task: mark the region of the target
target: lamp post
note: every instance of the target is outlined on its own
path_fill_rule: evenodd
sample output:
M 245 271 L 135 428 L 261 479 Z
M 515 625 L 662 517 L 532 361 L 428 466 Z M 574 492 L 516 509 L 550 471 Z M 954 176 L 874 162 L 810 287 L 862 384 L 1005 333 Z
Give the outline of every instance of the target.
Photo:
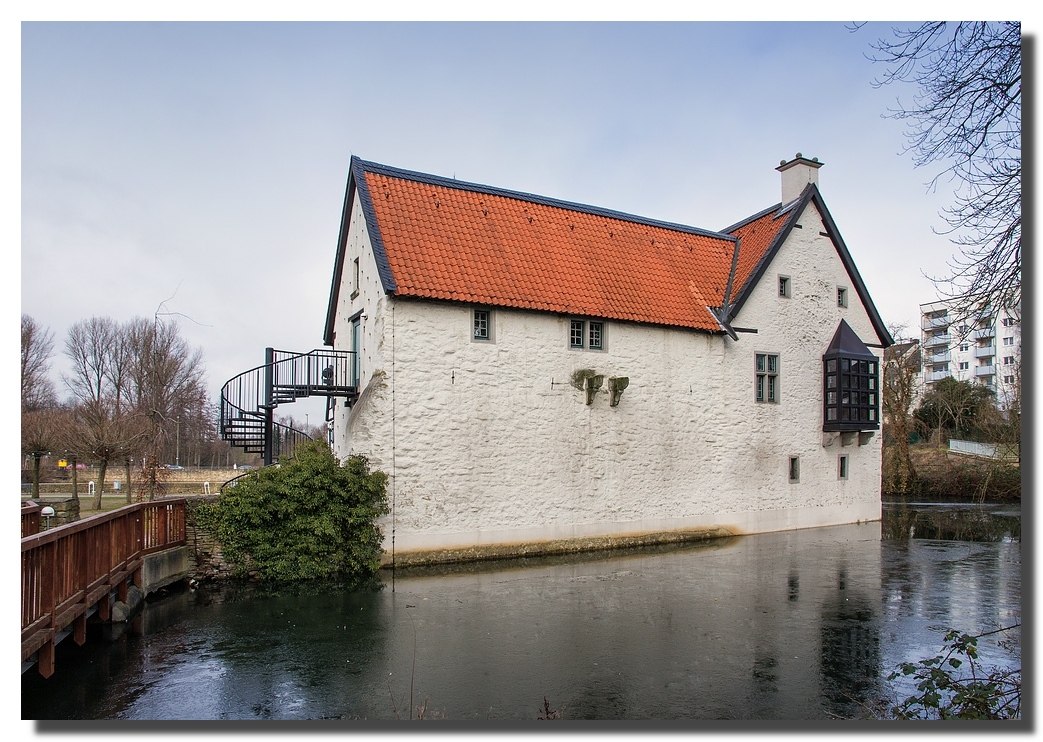
M 180 427 L 180 421 L 179 416 L 176 420 L 176 444 L 175 465 L 178 466 L 180 465 L 179 457 Z

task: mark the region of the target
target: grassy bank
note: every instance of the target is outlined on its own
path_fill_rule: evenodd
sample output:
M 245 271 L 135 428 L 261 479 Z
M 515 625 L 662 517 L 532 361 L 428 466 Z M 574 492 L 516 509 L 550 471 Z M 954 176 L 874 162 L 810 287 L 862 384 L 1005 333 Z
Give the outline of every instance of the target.
M 912 495 L 927 499 L 967 500 L 972 501 L 1014 502 L 1021 500 L 1021 472 L 1019 463 L 956 453 L 926 443 L 910 448 L 910 454 L 916 475 L 908 493 L 885 491 L 885 495 L 895 496 Z

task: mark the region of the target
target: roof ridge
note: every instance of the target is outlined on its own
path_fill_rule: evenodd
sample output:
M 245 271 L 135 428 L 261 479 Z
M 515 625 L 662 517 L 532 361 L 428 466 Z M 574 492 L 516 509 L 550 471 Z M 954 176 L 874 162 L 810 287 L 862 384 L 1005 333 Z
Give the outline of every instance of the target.
M 783 203 L 778 203 L 740 221 L 721 230 L 722 233 L 730 233 L 759 219 L 770 213 L 778 211 L 781 216 Z
M 734 242 L 736 237 L 725 233 L 678 223 L 665 221 L 596 206 L 563 200 L 526 192 L 507 189 L 384 165 L 379 163 L 359 159 L 358 163 L 363 171 L 427 184 L 501 197 L 608 218 L 700 236 Z

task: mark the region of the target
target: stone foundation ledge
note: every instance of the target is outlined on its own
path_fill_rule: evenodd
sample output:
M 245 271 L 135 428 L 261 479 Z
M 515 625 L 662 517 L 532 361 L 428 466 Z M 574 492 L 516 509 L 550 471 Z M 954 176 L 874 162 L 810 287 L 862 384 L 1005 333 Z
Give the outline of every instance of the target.
M 478 545 L 469 547 L 403 551 L 397 551 L 394 556 L 395 569 L 424 566 L 540 556 L 554 556 L 596 551 L 630 548 L 729 538 L 737 534 L 719 526 L 708 528 L 611 536 L 591 537 L 515 543 L 502 543 Z M 381 557 L 381 567 L 390 569 L 392 564 L 392 554 L 386 551 Z

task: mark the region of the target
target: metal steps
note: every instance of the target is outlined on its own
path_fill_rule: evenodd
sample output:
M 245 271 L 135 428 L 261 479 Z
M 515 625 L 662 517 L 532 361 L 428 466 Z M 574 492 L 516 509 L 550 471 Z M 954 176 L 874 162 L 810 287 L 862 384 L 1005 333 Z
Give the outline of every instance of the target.
M 312 396 L 324 396 L 329 399 L 344 398 L 350 406 L 358 398 L 358 372 L 355 352 L 318 349 L 303 354 L 266 348 L 266 363 L 228 380 L 222 389 L 219 416 L 219 433 L 222 439 L 250 453 L 260 453 L 266 466 L 272 464 L 278 457 L 291 455 L 295 446 L 311 437 L 307 433 L 274 421 L 274 410 L 279 406 Z M 327 404 L 327 417 L 333 406 Z

